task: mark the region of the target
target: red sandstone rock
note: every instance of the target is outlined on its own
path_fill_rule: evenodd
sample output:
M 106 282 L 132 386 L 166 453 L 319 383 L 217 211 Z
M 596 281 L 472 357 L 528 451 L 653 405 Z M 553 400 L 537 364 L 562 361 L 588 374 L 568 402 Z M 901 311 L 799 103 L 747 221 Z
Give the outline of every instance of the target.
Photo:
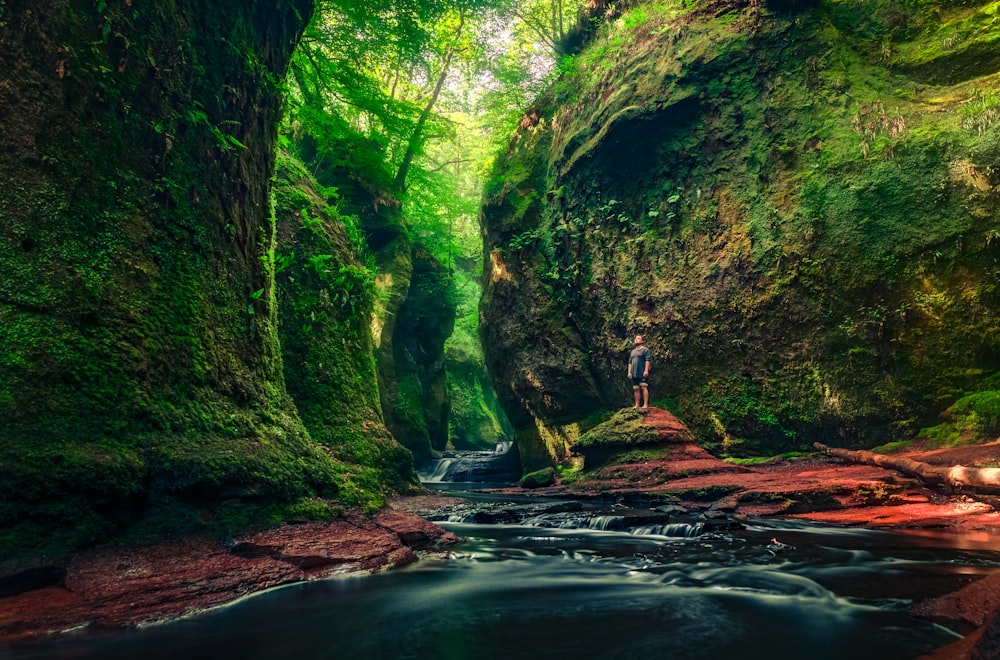
M 429 542 L 448 543 L 458 542 L 457 536 L 422 518 L 399 510 L 385 509 L 375 519 L 376 524 L 393 532 L 408 546 L 425 544 Z
M 655 427 L 663 440 L 669 440 L 687 441 L 694 438 L 688 428 L 678 419 L 668 411 L 655 407 L 650 407 L 646 412 L 643 419 L 644 424 Z
M 955 592 L 918 604 L 911 609 L 912 614 L 943 624 L 959 632 L 968 633 L 983 626 L 994 613 L 1000 610 L 1000 573 L 994 573 Z
M 417 516 L 397 511 L 384 511 L 373 520 L 360 519 L 282 526 L 272 530 L 241 536 L 228 545 L 216 540 L 197 538 L 169 541 L 152 546 L 97 549 L 83 552 L 70 559 L 63 585 L 34 590 L 0 599 L 0 642 L 23 641 L 80 626 L 119 628 L 181 616 L 231 601 L 248 594 L 279 585 L 361 571 L 373 571 L 406 565 L 417 559 L 410 545 L 453 542 L 457 537 Z

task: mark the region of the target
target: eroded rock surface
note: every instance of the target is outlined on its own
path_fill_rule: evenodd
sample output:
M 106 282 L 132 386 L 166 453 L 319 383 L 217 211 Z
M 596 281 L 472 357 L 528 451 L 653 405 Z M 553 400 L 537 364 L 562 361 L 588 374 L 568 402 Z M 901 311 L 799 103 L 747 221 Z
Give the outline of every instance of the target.
M 354 518 L 329 522 L 291 525 L 222 541 L 202 538 L 167 541 L 151 546 L 88 550 L 73 557 L 66 566 L 61 583 L 0 598 L 0 642 L 24 641 L 82 626 L 101 628 L 120 628 L 169 619 L 213 607 L 274 586 L 365 571 L 378 571 L 403 566 L 417 560 L 414 548 L 455 542 L 456 536 L 412 514 L 387 509 L 372 519 Z

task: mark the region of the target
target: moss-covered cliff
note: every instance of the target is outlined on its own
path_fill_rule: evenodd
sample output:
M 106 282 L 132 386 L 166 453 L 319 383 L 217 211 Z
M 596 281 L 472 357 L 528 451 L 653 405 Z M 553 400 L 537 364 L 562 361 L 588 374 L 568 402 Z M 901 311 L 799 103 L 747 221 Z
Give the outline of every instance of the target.
M 487 188 L 483 213 L 487 251 L 482 332 L 489 365 L 529 468 L 562 458 L 575 424 L 599 408 L 629 405 L 624 361 L 634 333 L 644 334 L 653 353 L 652 398 L 666 397 L 701 440 L 730 452 L 783 450 L 815 440 L 843 444 L 875 444 L 912 433 L 966 391 L 988 387 L 987 379 L 1000 365 L 1000 204 L 1000 13 L 996 2 L 821 2 L 810 6 L 704 1 L 691 7 L 645 3 L 607 21 L 585 49 L 563 62 L 561 77 L 547 98 L 526 115 Z
M 220 521 L 227 515 L 246 522 L 252 504 L 294 503 L 337 494 L 343 471 L 327 452 L 310 439 L 286 393 L 277 330 L 269 198 L 279 106 L 277 86 L 312 7 L 312 0 L 275 0 L 213 5 L 183 0 L 150 5 L 125 1 L 57 0 L 41 8 L 22 2 L 0 2 L 0 178 L 0 466 L 0 557 L 30 547 L 68 547 L 105 538 L 136 520 L 160 521 L 166 531 Z
M 371 330 L 375 291 L 374 284 L 375 270 L 356 217 L 336 211 L 337 190 L 321 188 L 302 163 L 283 151 L 278 160 L 278 176 L 275 188 L 275 216 L 278 224 L 275 256 L 280 338 L 287 388 L 310 435 L 340 462 L 339 499 L 361 504 L 387 488 L 403 491 L 417 482 L 411 454 L 397 443 L 384 424 L 380 402 Z
M 356 264 L 357 256 L 344 261 L 337 255 L 322 268 L 331 273 L 330 282 L 340 279 L 346 287 L 341 302 L 353 308 L 340 317 L 344 320 L 365 317 L 371 344 L 367 348 L 355 343 L 347 343 L 359 362 L 361 378 L 367 378 L 366 363 L 374 353 L 375 379 L 384 425 L 399 444 L 410 450 L 418 463 L 430 457 L 435 450 L 444 449 L 448 441 L 449 400 L 444 363 L 444 344 L 454 328 L 456 305 L 455 286 L 451 272 L 416 239 L 404 220 L 401 202 L 388 186 L 387 172 L 372 168 L 356 170 L 345 156 L 358 148 L 350 141 L 321 141 L 314 136 L 293 130 L 292 144 L 318 180 L 318 185 L 335 198 L 335 207 L 304 221 L 318 229 L 326 216 L 348 219 L 356 252 L 371 262 Z M 326 332 L 319 332 L 312 341 L 326 342 Z M 358 278 L 373 277 L 364 287 Z M 324 246 L 317 255 L 322 259 L 328 250 Z
M 454 331 L 445 344 L 445 365 L 450 403 L 449 426 L 449 441 L 455 449 L 485 449 L 495 447 L 498 442 L 512 439 L 513 433 L 498 400 L 486 366 L 478 331 L 479 319 L 479 302 L 481 298 L 482 249 L 477 223 L 470 255 L 462 254 L 453 257 L 457 295 Z
M 444 343 L 454 328 L 455 308 L 454 285 L 449 272 L 420 243 L 413 243 L 407 231 L 400 224 L 400 231 L 388 244 L 374 253 L 380 271 L 376 280 L 379 296 L 373 330 L 376 336 L 376 358 L 382 407 L 388 427 L 399 441 L 413 452 L 418 462 L 429 458 L 435 450 L 443 450 L 448 443 L 448 417 L 450 408 L 444 365 Z

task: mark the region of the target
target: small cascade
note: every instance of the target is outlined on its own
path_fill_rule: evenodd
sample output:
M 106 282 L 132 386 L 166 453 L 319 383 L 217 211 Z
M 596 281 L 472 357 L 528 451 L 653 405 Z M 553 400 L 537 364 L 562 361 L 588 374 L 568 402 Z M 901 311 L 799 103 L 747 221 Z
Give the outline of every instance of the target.
M 625 520 L 624 516 L 606 515 L 590 517 L 587 521 L 586 528 L 604 531 L 623 531 L 625 528 Z
M 440 458 L 427 461 L 418 472 L 420 479 L 423 483 L 510 483 L 516 481 L 520 474 L 520 466 L 515 454 L 509 454 L 514 443 L 507 441 L 496 443 L 493 449 L 483 450 L 448 451 Z
M 700 522 L 692 523 L 641 524 L 641 517 L 633 517 L 617 515 L 588 515 L 577 512 L 566 514 L 542 514 L 526 518 L 520 524 L 524 526 L 558 529 L 585 529 L 624 532 L 639 536 L 660 536 L 674 538 L 694 538 L 700 536 L 705 530 L 705 524 Z
M 505 455 L 513 446 L 513 441 L 506 440 L 508 441 L 501 441 L 497 442 L 492 453 L 495 455 Z
M 704 523 L 670 523 L 672 524 L 652 525 L 646 525 L 635 528 L 629 532 L 636 535 L 651 535 L 680 538 L 694 538 L 701 535 L 705 527 Z
M 418 474 L 421 481 L 428 483 L 439 483 L 444 482 L 450 468 L 456 459 L 450 458 L 442 458 L 428 463 L 424 465 L 425 470 L 421 470 Z

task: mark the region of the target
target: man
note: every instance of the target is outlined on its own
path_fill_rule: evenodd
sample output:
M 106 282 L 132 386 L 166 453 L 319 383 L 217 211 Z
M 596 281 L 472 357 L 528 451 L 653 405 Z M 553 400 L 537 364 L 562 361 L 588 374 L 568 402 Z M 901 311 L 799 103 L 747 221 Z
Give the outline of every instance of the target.
M 649 397 L 647 380 L 651 362 L 651 354 L 648 348 L 643 345 L 643 339 L 642 335 L 635 335 L 635 347 L 630 354 L 628 364 L 628 376 L 632 383 L 635 399 L 635 409 L 647 410 Z

